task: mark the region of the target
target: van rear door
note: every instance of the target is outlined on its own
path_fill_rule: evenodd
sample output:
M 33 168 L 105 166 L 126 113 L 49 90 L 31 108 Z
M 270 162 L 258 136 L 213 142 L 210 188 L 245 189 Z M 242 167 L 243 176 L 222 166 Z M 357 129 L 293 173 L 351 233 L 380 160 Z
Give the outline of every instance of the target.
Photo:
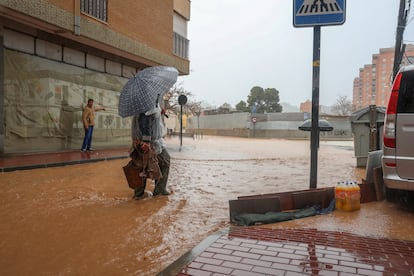
M 414 179 L 414 71 L 405 71 L 402 76 L 398 99 L 396 126 L 396 167 L 398 175 L 402 178 L 407 179 Z

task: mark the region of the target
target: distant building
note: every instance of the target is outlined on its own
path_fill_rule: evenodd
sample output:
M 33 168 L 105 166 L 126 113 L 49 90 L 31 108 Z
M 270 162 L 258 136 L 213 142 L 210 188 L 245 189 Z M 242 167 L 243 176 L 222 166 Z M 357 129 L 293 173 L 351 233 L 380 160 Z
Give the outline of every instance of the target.
M 306 100 L 305 102 L 300 103 L 300 112 L 304 112 L 311 113 L 312 109 L 312 102 L 310 100 Z
M 300 112 L 305 112 L 311 114 L 312 112 L 312 101 L 308 99 L 304 102 L 300 103 Z M 329 108 L 328 107 L 319 105 L 319 112 L 329 113 L 330 112 L 325 112 L 329 110 Z
M 285 102 L 283 102 L 279 104 L 282 106 L 282 111 L 283 113 L 290 112 L 299 112 L 299 108 L 298 107 Z
M 359 69 L 359 76 L 353 80 L 353 106 L 355 110 L 361 109 L 370 105 L 385 106 L 387 105 L 388 99 L 391 92 L 392 77 L 394 58 L 394 48 L 381 48 L 378 54 L 372 54 L 372 64 L 366 64 L 363 68 Z M 405 53 L 402 62 L 403 65 L 412 64 L 414 61 L 414 45 L 407 45 Z
M 159 65 L 173 66 L 183 75 L 189 75 L 189 41 L 187 37 L 187 24 L 190 19 L 190 0 L 150 0 L 128 1 L 90 0 L 9 0 L 0 2 L 0 155 L 6 153 L 52 151 L 79 149 L 84 133 L 81 118 L 82 110 L 89 98 L 94 99 L 96 106 L 105 106 L 106 112 L 97 112 L 94 134 L 94 146 L 103 148 L 130 144 L 130 118 L 121 118 L 118 114 L 118 99 L 123 86 L 128 79 L 144 68 Z
M 203 112 L 204 115 L 211 115 L 224 114 L 228 114 L 232 113 L 229 107 L 223 106 L 220 107 L 212 109 L 205 109 Z M 236 111 L 234 112 L 239 112 L 237 111 Z

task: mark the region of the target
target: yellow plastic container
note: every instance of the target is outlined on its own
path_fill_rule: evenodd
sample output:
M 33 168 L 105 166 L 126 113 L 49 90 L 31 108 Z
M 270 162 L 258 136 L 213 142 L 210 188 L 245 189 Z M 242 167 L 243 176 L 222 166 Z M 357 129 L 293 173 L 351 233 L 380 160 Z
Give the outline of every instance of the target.
M 345 199 L 344 192 L 344 186 L 342 182 L 338 182 L 335 188 L 335 209 L 340 210 L 342 210 L 344 202 L 344 197 Z
M 335 188 L 335 207 L 337 210 L 350 211 L 360 210 L 360 189 L 359 185 L 355 182 L 351 181 L 345 181 L 347 182 L 341 181 L 343 182 L 338 182 Z
M 360 210 L 360 197 L 361 199 L 360 189 L 359 185 L 355 182 L 352 183 L 352 187 L 351 202 L 352 210 Z
M 352 196 L 353 190 L 351 186 L 350 186 L 348 182 L 346 182 L 344 190 L 345 198 L 343 206 L 342 210 L 343 209 L 345 211 L 352 211 Z

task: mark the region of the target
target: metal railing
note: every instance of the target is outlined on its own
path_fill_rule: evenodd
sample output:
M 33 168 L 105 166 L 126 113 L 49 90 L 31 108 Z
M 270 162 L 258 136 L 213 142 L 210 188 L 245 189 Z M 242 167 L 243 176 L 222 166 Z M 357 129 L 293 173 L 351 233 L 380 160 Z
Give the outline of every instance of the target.
M 105 22 L 107 22 L 107 0 L 81 0 L 81 11 L 87 14 Z
M 174 32 L 173 41 L 173 54 L 174 54 L 182 58 L 189 59 L 189 40 L 182 36 Z

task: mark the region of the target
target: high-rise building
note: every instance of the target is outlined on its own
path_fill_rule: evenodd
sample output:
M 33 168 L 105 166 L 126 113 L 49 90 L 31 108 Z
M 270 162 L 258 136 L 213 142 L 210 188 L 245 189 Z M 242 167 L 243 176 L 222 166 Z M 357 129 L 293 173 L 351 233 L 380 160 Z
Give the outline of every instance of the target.
M 140 70 L 147 67 L 159 65 L 173 66 L 183 75 L 189 75 L 189 41 L 187 37 L 187 24 L 190 19 L 190 0 L 144 0 L 134 1 L 84 0 L 9 0 L 0 2 L 0 154 L 23 152 L 53 151 L 79 149 L 83 135 L 83 128 L 81 118 L 82 110 L 89 98 L 94 99 L 96 106 L 104 106 L 106 111 L 97 113 L 95 118 L 94 143 L 96 147 L 111 147 L 130 144 L 130 130 L 131 118 L 121 118 L 118 114 L 118 106 L 119 96 L 125 83 Z
M 359 69 L 359 76 L 353 80 L 353 104 L 354 110 L 357 110 L 366 107 L 370 105 L 385 106 L 387 105 L 388 99 L 391 92 L 392 77 L 394 58 L 394 48 L 381 48 L 378 54 L 372 54 L 372 64 L 363 65 L 365 66 Z M 414 63 L 414 45 L 407 45 L 402 61 L 402 65 Z

